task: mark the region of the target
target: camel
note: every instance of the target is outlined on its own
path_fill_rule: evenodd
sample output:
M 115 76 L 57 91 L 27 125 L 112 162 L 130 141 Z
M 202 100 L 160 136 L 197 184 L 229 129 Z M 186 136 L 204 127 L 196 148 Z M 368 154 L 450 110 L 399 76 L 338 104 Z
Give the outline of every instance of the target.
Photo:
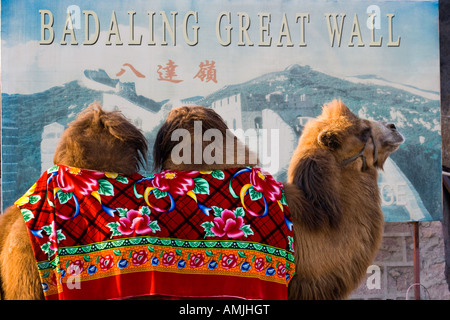
M 359 285 L 374 257 L 381 242 L 384 219 L 377 182 L 377 171 L 381 169 L 389 155 L 398 149 L 404 141 L 404 137 L 398 132 L 394 124 L 384 122 L 359 119 L 340 101 L 334 101 L 324 107 L 321 115 L 306 125 L 290 163 L 286 188 L 286 195 L 294 220 L 295 243 L 297 256 L 296 273 L 289 286 L 289 299 L 345 299 Z
M 58 145 L 53 159 L 55 163 L 82 168 L 100 170 L 106 172 L 115 172 L 125 175 L 130 175 L 138 171 L 140 166 L 145 164 L 148 147 L 144 135 L 118 111 L 106 112 L 101 108 L 99 103 L 94 102 L 77 117 L 64 132 Z M 4 214 L 0 215 L 0 290 L 2 299 L 24 300 L 33 299 L 43 299 L 44 297 L 39 275 L 26 226 L 20 210 L 14 205 L 5 210 Z
M 292 158 L 288 173 L 288 182 L 284 184 L 285 192 L 294 224 L 296 273 L 289 283 L 289 299 L 344 299 L 357 287 L 380 245 L 383 220 L 377 183 L 377 170 L 381 169 L 386 158 L 402 144 L 404 139 L 392 124 L 359 119 L 339 100 L 324 106 L 322 115 L 307 125 L 299 141 L 299 145 Z M 11 206 L 1 218 L 0 243 L 0 266 L 3 294 L 3 298 L 22 299 L 38 299 L 43 297 L 37 272 L 22 217 L 16 208 Z M 192 120 L 205 120 L 213 128 L 227 129 L 222 119 L 211 109 L 200 107 L 186 107 L 173 110 L 159 132 L 154 147 L 155 168 L 167 170 L 190 170 L 194 167 L 209 170 L 236 167 L 238 163 L 190 164 L 174 163 L 170 156 L 173 144 L 168 143 L 170 135 L 176 128 L 185 127 L 192 133 Z M 71 166 L 83 166 L 76 162 L 76 157 L 70 156 L 70 144 L 61 143 L 66 152 L 55 153 L 55 164 L 64 160 L 56 158 L 64 153 Z M 125 172 L 118 166 L 111 168 L 101 168 L 105 171 Z M 246 156 L 245 163 L 238 166 L 252 166 L 257 165 Z M 140 155 L 136 151 L 135 164 L 139 163 Z M 231 146 L 225 146 L 221 159 L 225 159 L 226 148 Z M 6 261 L 7 256 L 15 258 Z M 16 271 L 19 265 L 22 273 Z
M 323 107 L 323 112 L 318 118 L 309 122 L 304 129 L 290 163 L 288 171 L 288 181 L 283 185 L 294 224 L 296 273 L 289 285 L 289 299 L 345 299 L 360 283 L 380 246 L 384 221 L 377 181 L 377 174 L 390 154 L 397 150 L 404 141 L 403 137 L 397 130 L 394 124 L 360 119 L 355 115 L 340 101 L 335 100 Z M 208 127 L 220 127 L 226 136 L 223 121 L 212 110 L 200 107 L 183 107 L 172 111 L 159 133 L 154 146 L 155 170 L 191 170 L 197 166 L 206 170 L 215 170 L 237 165 L 237 163 L 209 164 L 203 163 L 199 165 L 174 163 L 170 155 L 176 143 L 169 143 L 171 133 L 177 128 L 184 128 L 193 133 L 193 120 L 208 120 Z M 252 157 L 247 157 L 244 165 L 253 166 L 257 164 L 251 161 Z M 225 149 L 230 146 L 226 146 L 221 157 L 225 159 Z M 212 125 L 213 119 L 218 123 Z

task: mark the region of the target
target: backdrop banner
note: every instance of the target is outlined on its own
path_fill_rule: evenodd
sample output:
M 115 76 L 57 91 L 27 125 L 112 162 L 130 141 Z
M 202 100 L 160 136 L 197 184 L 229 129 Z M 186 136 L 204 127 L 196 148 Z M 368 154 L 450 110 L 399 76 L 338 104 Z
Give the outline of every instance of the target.
M 407 140 L 387 161 L 378 179 L 386 221 L 442 220 L 440 95 L 439 70 L 438 1 L 320 1 L 259 0 L 241 1 L 203 0 L 181 1 L 85 1 L 17 0 L 1 2 L 1 96 L 2 208 L 10 207 L 52 164 L 53 153 L 62 133 L 75 116 L 96 100 L 107 110 L 119 110 L 145 133 L 151 150 L 157 131 L 171 109 L 183 105 L 201 105 L 215 109 L 258 155 L 264 168 L 284 182 L 289 162 L 305 123 L 321 113 L 321 106 L 335 99 L 340 99 L 357 115 L 363 118 L 392 122 Z M 148 166 L 140 173 L 150 173 L 153 163 L 150 152 Z

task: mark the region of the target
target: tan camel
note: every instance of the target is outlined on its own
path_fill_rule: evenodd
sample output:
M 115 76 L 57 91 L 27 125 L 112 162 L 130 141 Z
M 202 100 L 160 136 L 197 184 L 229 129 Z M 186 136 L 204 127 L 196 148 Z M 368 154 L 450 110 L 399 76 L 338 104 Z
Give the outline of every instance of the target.
M 294 221 L 296 252 L 296 275 L 290 282 L 289 297 L 293 299 L 336 299 L 345 298 L 358 285 L 368 266 L 371 262 L 380 242 L 383 219 L 376 180 L 377 172 L 389 155 L 404 141 L 393 125 L 356 118 L 341 102 L 334 102 L 325 107 L 322 115 L 306 127 L 293 158 L 289 172 L 289 183 L 285 184 L 286 195 Z M 4 298 L 21 299 L 34 299 L 43 298 L 37 271 L 20 211 L 12 207 L 1 217 L 0 244 L 0 266 Z M 192 165 L 174 164 L 170 158 L 170 151 L 174 146 L 167 142 L 174 129 L 184 127 L 192 132 L 192 120 L 205 120 L 211 127 L 226 130 L 223 120 L 210 109 L 199 107 L 178 109 L 172 112 L 158 134 L 154 148 L 155 164 L 165 169 L 180 170 L 192 170 Z M 224 164 L 201 165 L 205 170 L 230 167 L 230 163 Z M 119 166 L 101 170 L 123 172 Z M 74 166 L 80 164 L 56 160 L 57 154 L 54 161 Z M 71 149 L 68 144 L 63 144 L 69 154 Z M 6 261 L 6 255 L 15 259 Z M 244 165 L 252 165 L 248 159 Z
M 54 163 L 83 168 L 92 169 L 107 172 L 116 172 L 125 175 L 130 175 L 138 171 L 140 164 L 146 162 L 147 142 L 143 134 L 119 112 L 104 112 L 98 103 L 94 103 L 78 116 L 65 131 L 54 155 Z M 16 206 L 11 206 L 0 217 L 0 290 L 3 299 L 43 299 L 44 297 L 36 263 L 23 217 Z
M 377 182 L 377 170 L 382 169 L 387 157 L 404 142 L 403 136 L 398 132 L 393 124 L 359 119 L 341 101 L 334 101 L 324 107 L 322 115 L 307 124 L 300 138 L 289 167 L 286 195 L 294 220 L 296 255 L 296 275 L 289 285 L 289 299 L 344 299 L 359 285 L 368 267 L 372 262 L 381 242 L 384 217 L 381 208 L 381 202 Z
M 340 101 L 334 101 L 324 107 L 321 115 L 306 125 L 291 161 L 288 173 L 288 182 L 284 184 L 287 201 L 293 218 L 295 237 L 295 246 L 296 274 L 289 284 L 289 299 L 344 299 L 358 286 L 372 261 L 380 244 L 384 222 L 377 182 L 377 170 L 381 169 L 388 156 L 398 148 L 405 140 L 392 124 L 361 119 L 356 116 Z M 209 121 L 207 127 L 220 128 L 226 134 L 222 119 L 210 109 L 199 107 L 184 107 L 172 111 L 159 133 L 154 146 L 154 157 L 156 169 L 175 170 L 191 170 L 195 167 L 190 164 L 175 164 L 170 156 L 176 142 L 169 142 L 172 132 L 178 128 L 184 128 L 193 133 L 193 120 Z M 208 165 L 204 163 L 199 166 L 210 170 L 228 168 L 230 164 L 216 164 Z M 248 156 L 245 165 L 255 165 Z M 225 154 L 221 156 L 225 162 Z

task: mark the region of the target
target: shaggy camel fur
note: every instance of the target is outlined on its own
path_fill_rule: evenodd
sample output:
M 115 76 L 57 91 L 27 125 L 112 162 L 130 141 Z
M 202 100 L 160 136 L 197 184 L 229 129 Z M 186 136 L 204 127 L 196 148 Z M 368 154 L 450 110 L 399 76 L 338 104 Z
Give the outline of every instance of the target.
M 115 172 L 125 175 L 129 175 L 138 171 L 140 165 L 146 162 L 147 142 L 142 133 L 119 112 L 104 112 L 97 103 L 93 103 L 72 122 L 62 136 L 54 156 L 54 163 L 70 166 L 109 172 Z M 0 287 L 3 299 L 43 299 L 43 294 L 35 259 L 33 254 L 24 220 L 19 209 L 15 206 L 11 206 L 0 217 Z
M 359 283 L 379 246 L 383 221 L 378 190 L 376 182 L 377 169 L 381 168 L 388 155 L 395 151 L 403 141 L 403 137 L 398 133 L 393 125 L 360 119 L 353 115 L 345 105 L 336 101 L 325 107 L 322 115 L 306 127 L 293 157 L 289 171 L 289 182 L 284 186 L 294 222 L 296 253 L 296 274 L 289 285 L 289 299 L 344 299 Z M 200 107 L 185 107 L 172 111 L 159 133 L 154 146 L 155 167 L 172 170 L 190 170 L 198 168 L 189 164 L 175 164 L 169 156 L 174 146 L 168 143 L 168 139 L 175 128 L 185 128 L 193 133 L 193 120 L 211 121 L 211 127 L 226 130 L 223 120 L 212 110 Z M 13 294 L 8 297 L 31 298 L 38 298 L 42 296 L 36 271 L 20 275 L 21 284 L 17 288 L 7 287 Z M 218 169 L 238 166 L 237 164 L 204 164 L 198 165 L 205 170 Z M 34 265 L 31 253 L 22 255 L 22 261 L 17 261 L 15 266 Z M 256 164 L 247 157 L 245 163 L 239 166 Z M 26 241 L 21 241 L 22 250 L 27 248 Z M 26 232 L 23 222 L 16 222 L 20 227 Z M 231 146 L 225 146 L 223 156 L 225 160 L 225 150 Z
M 373 259 L 381 241 L 384 217 L 381 208 L 381 202 L 377 182 L 377 170 L 382 169 L 387 157 L 404 142 L 403 136 L 398 132 L 393 124 L 359 119 L 341 101 L 334 101 L 324 107 L 322 115 L 306 125 L 293 156 L 288 171 L 288 185 L 286 185 L 286 196 L 294 221 L 296 256 L 296 275 L 289 284 L 289 299 L 344 299 L 359 285 Z

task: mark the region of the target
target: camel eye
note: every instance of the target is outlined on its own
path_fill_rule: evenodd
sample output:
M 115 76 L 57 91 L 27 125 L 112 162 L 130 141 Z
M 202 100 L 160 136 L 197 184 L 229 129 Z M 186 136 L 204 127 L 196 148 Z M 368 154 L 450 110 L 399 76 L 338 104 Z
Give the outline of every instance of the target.
M 395 125 L 391 123 L 389 124 L 387 124 L 387 128 L 391 129 L 392 130 L 396 130 L 397 129 Z

